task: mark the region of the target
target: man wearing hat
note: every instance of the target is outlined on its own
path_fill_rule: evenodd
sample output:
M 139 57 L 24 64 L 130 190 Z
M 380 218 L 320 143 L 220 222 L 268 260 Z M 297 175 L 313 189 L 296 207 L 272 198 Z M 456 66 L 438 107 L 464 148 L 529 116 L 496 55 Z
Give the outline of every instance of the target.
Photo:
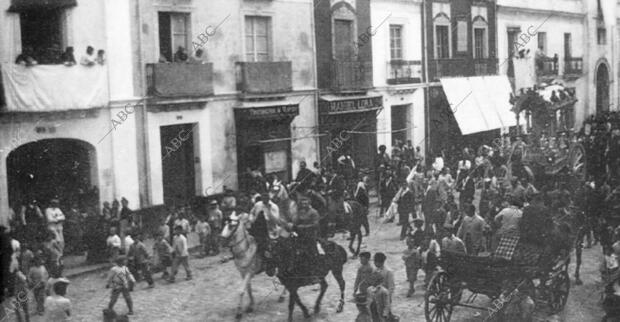
M 59 201 L 56 197 L 50 201 L 50 204 L 48 208 L 46 208 L 45 212 L 47 223 L 48 230 L 55 234 L 55 238 L 59 243 L 61 248 L 64 252 L 64 246 L 63 225 L 65 218 L 64 214 L 59 208 Z
M 297 200 L 298 208 L 296 212 L 292 214 L 292 224 L 299 236 L 303 248 L 309 251 L 309 255 L 316 257 L 319 253 L 324 254 L 323 250 L 318 242 L 319 230 L 319 221 L 320 217 L 318 213 L 310 204 L 310 199 L 308 195 L 304 193 L 297 193 Z

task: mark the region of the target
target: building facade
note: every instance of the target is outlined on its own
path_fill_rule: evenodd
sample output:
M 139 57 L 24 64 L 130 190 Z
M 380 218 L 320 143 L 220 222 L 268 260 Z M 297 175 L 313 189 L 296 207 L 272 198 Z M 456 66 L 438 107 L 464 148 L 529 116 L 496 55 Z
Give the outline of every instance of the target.
M 377 119 L 377 145 L 386 145 L 389 152 L 392 146 L 397 140 L 405 144 L 410 140 L 413 146 L 419 146 L 423 151 L 425 147 L 425 101 L 424 90 L 426 83 L 423 76 L 422 59 L 423 55 L 422 26 L 422 1 L 379 0 L 371 2 L 371 18 L 372 24 L 371 33 L 373 45 L 373 67 L 374 91 L 383 97 L 383 108 Z

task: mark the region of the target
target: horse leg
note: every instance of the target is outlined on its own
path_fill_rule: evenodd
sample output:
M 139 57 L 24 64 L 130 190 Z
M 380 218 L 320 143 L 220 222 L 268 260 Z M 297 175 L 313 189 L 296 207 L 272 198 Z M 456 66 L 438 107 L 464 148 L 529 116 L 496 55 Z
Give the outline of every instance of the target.
M 239 302 L 237 308 L 236 319 L 241 319 L 242 315 L 242 311 L 243 297 L 247 288 L 250 278 L 251 273 L 246 273 L 244 277 L 242 274 L 243 277 L 242 286 L 240 289 L 239 298 Z
M 358 237 L 357 250 L 356 248 L 355 256 L 358 256 L 360 252 L 360 248 L 362 243 L 363 237 L 363 235 L 361 233 L 361 228 L 360 231 L 357 237 Z
M 252 292 L 251 278 L 247 285 L 247 291 L 250 302 L 248 307 L 247 307 L 245 312 L 248 313 L 249 313 L 253 312 L 254 300 Z
M 337 281 L 341 292 L 341 295 L 337 309 L 337 313 L 341 313 L 343 310 L 344 303 L 345 289 L 345 281 L 343 277 L 342 266 L 340 266 L 332 268 L 332 274 Z
M 351 237 L 349 238 L 351 238 L 349 243 L 349 247 L 348 247 L 352 254 L 355 255 L 355 252 L 353 248 L 354 240 L 355 242 L 356 233 L 352 231 L 350 231 Z
M 582 240 L 578 238 L 576 247 L 575 252 L 576 259 L 575 274 L 575 284 L 578 285 L 582 285 L 583 283 L 580 278 L 580 268 L 582 260 L 582 254 L 583 242 Z
M 294 291 L 291 291 L 289 294 L 289 302 L 288 306 L 289 314 L 288 321 L 291 322 L 293 321 L 293 313 L 295 304 Z
M 293 289 L 295 290 L 291 290 L 290 292 L 294 299 L 301 309 L 305 318 L 309 318 L 310 316 L 310 315 L 307 309 L 303 304 L 297 292 L 297 289 Z
M 320 293 L 317 299 L 314 309 L 314 313 L 317 314 L 320 312 L 320 305 L 323 297 L 328 287 L 328 285 L 325 279 L 325 277 L 324 276 L 321 280 L 320 285 Z

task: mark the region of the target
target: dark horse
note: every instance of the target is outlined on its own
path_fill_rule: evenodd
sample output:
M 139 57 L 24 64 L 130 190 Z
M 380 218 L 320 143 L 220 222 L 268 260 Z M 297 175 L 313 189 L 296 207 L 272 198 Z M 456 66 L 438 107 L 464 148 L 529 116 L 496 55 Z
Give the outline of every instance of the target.
M 320 312 L 320 307 L 321 301 L 327 289 L 328 285 L 326 281 L 326 276 L 330 271 L 339 284 L 341 296 L 337 310 L 338 313 L 342 312 L 344 301 L 345 281 L 343 277 L 343 266 L 347 260 L 347 255 L 345 249 L 332 241 L 320 240 L 320 244 L 326 255 L 318 255 L 318 257 L 309 256 L 298 247 L 299 243 L 299 238 L 295 237 L 291 237 L 282 240 L 278 243 L 274 252 L 274 257 L 278 272 L 277 276 L 281 282 L 289 292 L 289 321 L 293 321 L 293 312 L 295 304 L 299 305 L 306 319 L 310 316 L 307 309 L 303 304 L 298 294 L 298 288 L 315 284 L 320 284 L 320 293 L 316 301 L 314 308 L 315 313 Z M 311 247 L 317 247 L 314 245 L 308 245 Z

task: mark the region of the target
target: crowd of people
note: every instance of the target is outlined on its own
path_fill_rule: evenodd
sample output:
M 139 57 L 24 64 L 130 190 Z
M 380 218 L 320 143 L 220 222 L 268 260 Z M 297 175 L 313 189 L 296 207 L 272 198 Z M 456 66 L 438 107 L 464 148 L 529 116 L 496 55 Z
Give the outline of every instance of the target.
M 62 64 L 66 66 L 73 66 L 77 64 L 74 53 L 74 49 L 71 45 L 67 47 L 63 53 L 58 45 L 53 46 L 53 47 L 36 51 L 32 47 L 28 46 L 24 47 L 22 52 L 16 57 L 15 64 L 21 65 L 29 67 L 41 64 L 51 65 Z M 91 46 L 87 46 L 85 51 L 80 58 L 79 64 L 85 66 L 104 65 L 106 61 L 105 52 L 102 48 L 95 53 L 95 49 Z

